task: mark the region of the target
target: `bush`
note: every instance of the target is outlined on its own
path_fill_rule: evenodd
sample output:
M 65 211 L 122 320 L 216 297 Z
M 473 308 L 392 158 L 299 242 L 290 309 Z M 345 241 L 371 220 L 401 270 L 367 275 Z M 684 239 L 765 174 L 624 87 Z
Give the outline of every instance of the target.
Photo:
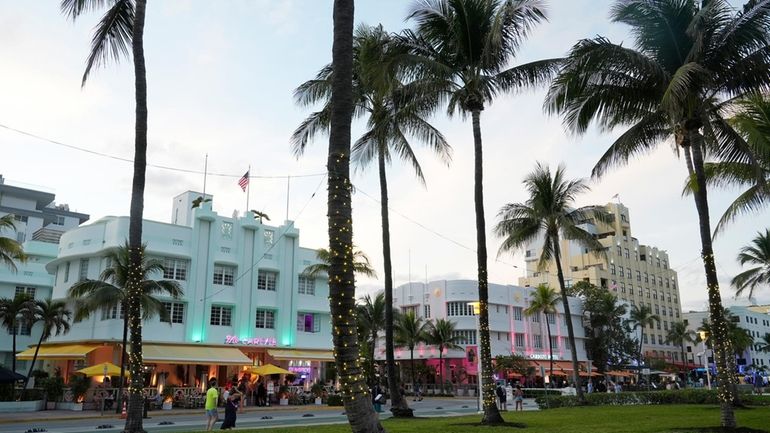
M 526 389 L 522 388 L 524 398 L 531 398 L 544 397 L 546 394 L 550 396 L 562 396 L 562 392 L 560 390 L 552 389 L 532 389 L 530 388 Z
M 642 392 L 598 393 L 585 394 L 586 404 L 591 406 L 614 405 L 651 405 L 674 404 L 720 404 L 715 390 L 693 389 L 673 390 Z M 580 406 L 577 396 L 562 396 L 545 398 L 545 396 L 540 396 L 536 398 L 537 405 L 542 409 Z M 746 405 L 763 406 L 770 406 L 770 396 L 762 396 L 746 394 L 740 396 L 741 402 Z
M 54 376 L 41 380 L 41 384 L 44 391 L 46 395 L 46 399 L 51 402 L 59 402 L 64 393 L 64 384 L 63 379 L 59 376 Z
M 343 399 L 341 395 L 339 394 L 332 394 L 327 397 L 327 405 L 330 406 L 343 406 Z

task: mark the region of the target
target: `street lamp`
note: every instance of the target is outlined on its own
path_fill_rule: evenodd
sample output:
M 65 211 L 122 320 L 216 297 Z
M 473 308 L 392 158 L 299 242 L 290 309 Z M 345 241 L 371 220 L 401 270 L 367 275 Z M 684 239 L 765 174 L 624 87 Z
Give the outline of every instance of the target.
M 480 413 L 483 407 L 482 398 L 483 398 L 482 383 L 482 369 L 480 351 L 480 334 L 481 334 L 479 318 L 480 308 L 480 302 L 476 301 L 477 302 L 468 302 L 467 305 L 472 307 L 476 322 L 476 335 L 477 351 L 476 355 L 477 361 L 477 371 L 478 393 L 477 409 Z

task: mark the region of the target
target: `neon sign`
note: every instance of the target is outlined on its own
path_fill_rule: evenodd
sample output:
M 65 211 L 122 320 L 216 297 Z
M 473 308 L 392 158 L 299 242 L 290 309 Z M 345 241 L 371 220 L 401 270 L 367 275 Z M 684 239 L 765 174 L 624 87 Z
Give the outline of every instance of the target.
M 237 345 L 256 346 L 276 346 L 277 344 L 275 338 L 260 337 L 246 338 L 241 339 L 236 336 L 230 335 L 225 336 L 225 344 Z

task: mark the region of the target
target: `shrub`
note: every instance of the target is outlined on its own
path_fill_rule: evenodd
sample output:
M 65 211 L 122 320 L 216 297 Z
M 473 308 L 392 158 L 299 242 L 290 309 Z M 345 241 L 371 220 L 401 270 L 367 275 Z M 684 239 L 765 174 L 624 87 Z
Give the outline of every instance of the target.
M 544 397 L 546 394 L 550 396 L 561 396 L 562 394 L 561 390 L 551 389 L 540 389 L 522 388 L 524 398 L 531 398 Z
M 343 399 L 341 395 L 339 394 L 332 394 L 327 397 L 327 402 L 328 406 L 343 406 Z
M 716 390 L 692 389 L 672 390 L 645 392 L 597 393 L 585 394 L 586 405 L 596 406 L 609 405 L 650 405 L 673 404 L 719 404 Z M 536 397 L 536 401 L 541 409 L 564 407 L 573 407 L 581 405 L 576 396 L 562 396 L 545 398 L 545 395 Z M 770 406 L 770 396 L 762 396 L 746 394 L 740 396 L 741 402 L 746 405 L 763 406 Z
M 63 379 L 59 376 L 53 376 L 40 381 L 46 396 L 46 399 L 51 402 L 59 402 L 64 393 L 64 384 Z

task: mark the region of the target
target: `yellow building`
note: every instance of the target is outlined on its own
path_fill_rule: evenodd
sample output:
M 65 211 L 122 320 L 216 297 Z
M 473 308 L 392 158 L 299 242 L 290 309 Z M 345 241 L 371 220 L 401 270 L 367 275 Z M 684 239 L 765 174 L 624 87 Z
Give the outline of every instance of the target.
M 562 265 L 566 286 L 569 287 L 579 281 L 586 281 L 611 291 L 622 301 L 630 305 L 646 305 L 660 317 L 660 322 L 644 333 L 643 350 L 647 356 L 662 358 L 675 362 L 680 361 L 679 348 L 665 342 L 667 332 L 672 323 L 682 320 L 677 273 L 670 268 L 670 261 L 667 252 L 656 247 L 641 244 L 632 234 L 629 210 L 620 203 L 609 203 L 603 207 L 610 215 L 610 221 L 605 222 L 590 220 L 580 227 L 596 236 L 605 248 L 605 255 L 589 252 L 575 242 L 563 240 L 561 246 Z M 525 251 L 526 275 L 518 280 L 521 286 L 536 286 L 543 283 L 559 290 L 555 261 L 548 262 L 546 269 L 539 270 L 538 266 L 543 240 L 539 239 L 527 246 Z

